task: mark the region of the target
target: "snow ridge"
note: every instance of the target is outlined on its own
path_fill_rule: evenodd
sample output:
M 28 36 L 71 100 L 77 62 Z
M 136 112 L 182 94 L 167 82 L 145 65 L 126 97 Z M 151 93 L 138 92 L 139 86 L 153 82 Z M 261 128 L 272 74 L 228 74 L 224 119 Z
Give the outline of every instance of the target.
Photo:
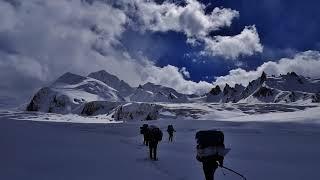
M 320 103 L 320 81 L 300 76 L 293 72 L 283 75 L 277 77 L 268 75 L 264 73 L 258 78 L 252 81 L 245 87 L 236 83 L 235 87 L 226 84 L 223 89 L 217 85 L 208 93 L 200 97 L 193 97 L 189 95 L 180 93 L 172 88 L 154 84 L 149 82 L 136 88 L 132 87 L 127 83 L 115 76 L 103 70 L 91 73 L 87 77 L 69 73 L 65 73 L 49 86 L 40 89 L 34 96 L 27 107 L 27 111 L 37 111 L 63 114 L 74 113 L 86 116 L 101 114 L 107 114 L 112 116 L 116 119 L 154 119 L 158 117 L 161 107 L 160 103 L 164 104 L 185 103 L 209 103 L 213 102 L 218 103 L 292 103 Z
M 206 102 L 221 102 L 244 103 L 288 103 L 297 102 L 316 103 L 320 102 L 319 100 L 320 94 L 320 85 L 319 81 L 297 75 L 295 72 L 291 72 L 284 75 L 280 75 L 279 77 L 273 76 L 268 76 L 263 71 L 262 76 L 250 82 L 246 88 L 240 85 L 236 85 L 235 87 L 230 87 L 227 83 L 224 88 L 222 92 L 219 86 L 217 86 L 210 91 L 206 96 Z

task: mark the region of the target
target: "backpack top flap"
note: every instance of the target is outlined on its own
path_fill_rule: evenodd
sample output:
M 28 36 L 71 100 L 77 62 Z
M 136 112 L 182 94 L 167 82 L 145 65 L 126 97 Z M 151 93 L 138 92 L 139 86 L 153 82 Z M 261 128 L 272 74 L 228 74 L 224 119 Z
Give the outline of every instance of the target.
M 224 135 L 222 131 L 214 130 L 210 130 L 206 131 L 198 131 L 196 134 L 196 136 L 197 142 L 200 148 L 205 148 L 211 146 L 224 146 Z
M 150 128 L 151 138 L 157 140 L 157 141 L 161 141 L 162 139 L 163 134 L 162 132 L 158 127 L 154 126 L 150 126 Z

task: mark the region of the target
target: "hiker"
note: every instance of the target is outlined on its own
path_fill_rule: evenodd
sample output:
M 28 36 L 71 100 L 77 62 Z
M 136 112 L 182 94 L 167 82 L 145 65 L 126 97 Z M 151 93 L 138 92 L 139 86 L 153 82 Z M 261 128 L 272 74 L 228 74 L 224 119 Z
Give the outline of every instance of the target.
M 162 132 L 157 126 L 153 126 L 153 125 L 149 127 L 147 133 L 149 137 L 149 147 L 150 159 L 157 160 L 157 150 L 158 142 L 162 140 L 163 133 Z
M 142 128 L 141 126 L 140 129 L 140 133 L 143 135 L 144 139 L 143 144 L 147 146 L 148 146 L 148 138 L 147 134 L 148 136 L 147 132 L 148 128 L 148 124 L 143 124 Z
M 211 130 L 207 131 L 199 131 L 196 133 L 197 145 L 197 155 L 196 157 L 198 161 L 202 162 L 203 167 L 203 171 L 205 175 L 206 180 L 214 180 L 214 174 L 216 170 L 219 166 L 223 166 L 223 164 L 224 156 L 227 152 L 224 145 L 224 136 L 223 132 L 215 130 Z
M 168 125 L 167 130 L 167 131 L 169 135 L 169 142 L 172 142 L 173 140 L 173 132 L 176 132 L 174 128 L 173 129 L 173 125 Z

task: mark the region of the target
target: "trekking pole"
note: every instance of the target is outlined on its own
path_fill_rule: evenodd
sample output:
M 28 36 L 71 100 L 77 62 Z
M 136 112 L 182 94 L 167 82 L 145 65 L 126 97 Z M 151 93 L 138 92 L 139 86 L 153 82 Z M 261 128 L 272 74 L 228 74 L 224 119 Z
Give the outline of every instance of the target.
M 226 175 L 223 169 L 221 169 L 223 175 L 226 176 Z
M 225 167 L 221 165 L 220 166 L 220 167 L 230 171 L 238 175 L 244 179 L 245 180 L 247 180 L 246 177 L 239 173 L 229 168 Z

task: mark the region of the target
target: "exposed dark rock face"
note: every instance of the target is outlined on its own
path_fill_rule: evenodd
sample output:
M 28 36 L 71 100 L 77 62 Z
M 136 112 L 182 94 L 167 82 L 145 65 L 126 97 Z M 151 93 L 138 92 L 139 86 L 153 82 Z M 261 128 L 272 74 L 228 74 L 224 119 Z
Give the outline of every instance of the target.
M 298 76 L 295 72 L 291 72 L 289 73 L 288 74 L 288 75 L 296 77 L 298 77 Z
M 261 84 L 267 80 L 267 76 L 265 72 L 263 70 L 263 72 L 260 78 L 260 82 Z
M 217 95 L 221 93 L 221 90 L 220 86 L 217 85 L 214 89 L 213 87 L 209 93 L 213 95 Z
M 31 101 L 28 105 L 26 109 L 28 111 L 39 111 L 41 107 L 42 103 L 41 102 L 43 98 L 43 97 L 47 97 L 48 96 L 50 92 L 50 88 L 46 87 L 45 87 L 41 89 L 34 95 L 34 96 Z
M 233 91 L 234 89 L 227 84 L 226 84 L 223 91 L 224 96 L 225 96 Z
M 291 102 L 295 102 L 296 100 L 296 93 L 295 92 L 291 92 L 289 96 L 289 98 Z
M 170 93 L 168 97 L 171 99 L 177 99 L 177 97 L 172 93 Z
M 316 93 L 316 94 L 312 96 L 312 102 L 315 103 L 320 103 L 320 93 Z
M 70 106 L 70 102 L 69 98 L 65 95 L 58 94 L 58 93 L 47 87 L 40 89 L 35 95 L 31 101 L 28 105 L 26 109 L 28 111 L 39 111 L 51 113 L 64 112 L 68 112 L 70 111 L 69 106 Z
M 97 111 L 102 108 L 104 107 L 101 104 L 93 102 L 90 102 L 86 104 L 83 109 L 81 113 L 83 115 L 91 116 L 92 115 Z
M 148 120 L 154 120 L 158 119 L 159 115 L 159 111 L 162 107 L 158 105 L 154 104 L 144 103 L 130 103 L 128 104 L 119 106 L 115 109 L 113 118 L 116 120 L 127 120 L 131 119 Z
M 266 87 L 261 87 L 258 91 L 253 94 L 254 97 L 263 97 L 272 96 L 273 94 L 273 93 L 272 89 L 270 89 Z

